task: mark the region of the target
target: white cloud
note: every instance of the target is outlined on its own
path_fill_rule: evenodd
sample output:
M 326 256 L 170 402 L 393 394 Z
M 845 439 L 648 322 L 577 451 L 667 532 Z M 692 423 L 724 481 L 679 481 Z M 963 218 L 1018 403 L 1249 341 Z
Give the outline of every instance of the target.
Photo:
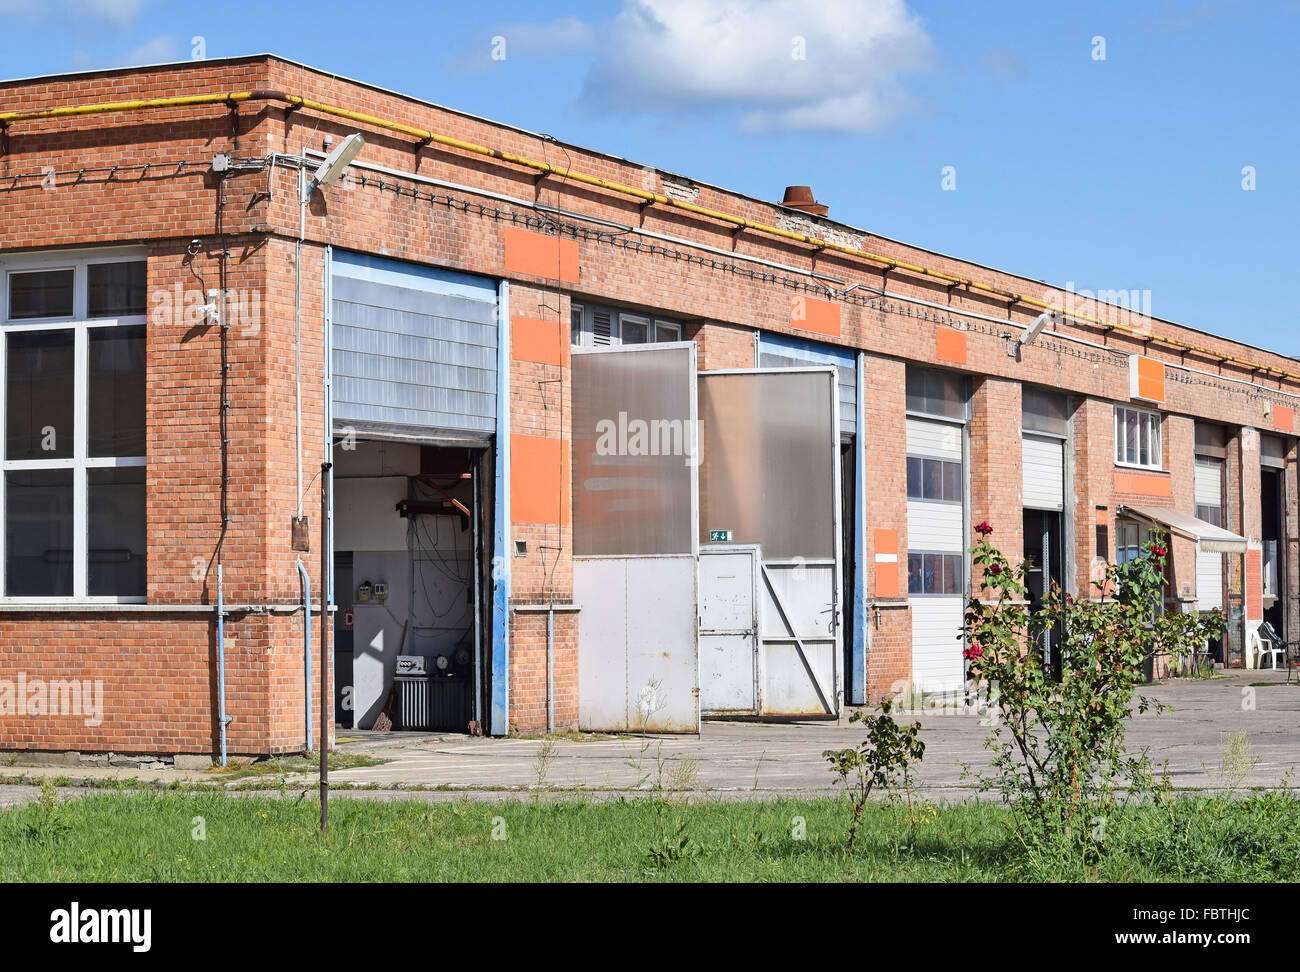
M 624 0 L 622 9 L 604 31 L 597 58 L 584 83 L 581 101 L 591 108 L 618 111 L 635 110 L 668 114 L 685 110 L 738 111 L 744 128 L 753 131 L 780 129 L 861 132 L 880 128 L 915 103 L 901 85 L 900 77 L 933 66 L 933 48 L 923 23 L 901 0 L 655 0 Z
M 55 20 L 89 18 L 110 22 L 119 25 L 127 25 L 137 20 L 144 7 L 144 0 L 0 0 L 0 17 L 22 17 L 34 20 Z
M 545 59 L 565 56 L 593 47 L 599 29 L 576 16 L 568 16 L 544 23 L 513 22 L 501 25 L 493 31 L 490 37 L 481 37 L 452 60 L 451 67 L 456 70 L 467 71 L 485 70 L 498 61 L 516 58 L 525 59 Z
M 76 50 L 70 57 L 74 70 L 94 70 L 111 67 L 129 67 L 180 61 L 188 58 L 189 47 L 173 36 L 160 35 L 149 39 L 134 47 L 118 53 Z

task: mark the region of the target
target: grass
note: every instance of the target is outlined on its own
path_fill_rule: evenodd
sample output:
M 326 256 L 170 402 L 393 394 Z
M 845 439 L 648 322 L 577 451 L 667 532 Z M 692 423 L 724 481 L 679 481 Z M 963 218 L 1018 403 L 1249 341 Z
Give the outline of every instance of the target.
M 0 877 L 7 881 L 749 881 L 917 881 L 976 882 L 1008 879 L 1136 881 L 1300 880 L 1300 801 L 1275 793 L 1237 798 L 1196 797 L 1133 810 L 1109 826 L 1108 853 L 1097 866 L 1012 857 L 1002 807 L 987 803 L 948 804 L 911 833 L 897 806 L 873 802 L 864 814 L 855 855 L 842 852 L 847 816 L 844 801 L 829 798 L 748 802 L 636 800 L 498 803 L 337 800 L 331 804 L 329 835 L 317 831 L 318 807 L 310 798 L 243 797 L 168 792 L 108 793 L 61 801 L 48 784 L 38 802 L 0 812 Z
M 263 775 L 314 774 L 319 771 L 319 753 L 309 755 L 295 754 L 254 761 L 242 760 L 225 768 L 214 766 L 207 772 L 224 780 L 230 780 Z M 328 756 L 328 769 L 332 771 L 385 764 L 388 760 L 361 753 L 333 751 Z

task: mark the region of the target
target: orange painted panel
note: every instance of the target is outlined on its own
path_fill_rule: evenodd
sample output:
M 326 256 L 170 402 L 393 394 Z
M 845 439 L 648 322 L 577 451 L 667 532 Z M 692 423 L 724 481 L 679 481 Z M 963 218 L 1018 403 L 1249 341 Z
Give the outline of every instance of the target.
M 556 365 L 567 364 L 567 340 L 558 321 L 548 321 L 514 316 L 511 320 L 511 335 L 512 357 L 517 360 Z
M 938 327 L 936 331 L 936 356 L 938 360 L 964 365 L 967 361 L 967 336 L 965 332 L 959 331 L 944 327 Z
M 839 336 L 841 332 L 839 304 L 810 297 L 802 293 L 791 296 L 791 326 L 798 329 L 833 336 Z
M 569 444 L 559 438 L 511 434 L 511 520 L 516 523 L 567 524 L 571 518 Z
M 899 596 L 898 531 L 893 529 L 875 529 L 873 535 L 873 542 L 875 555 L 874 570 L 875 583 L 874 588 L 875 596 L 879 598 L 894 598 Z
M 1245 554 L 1245 609 L 1247 621 L 1263 620 L 1262 598 L 1262 551 L 1258 549 L 1248 549 Z
M 1165 364 L 1159 360 L 1136 354 L 1130 360 L 1130 396 L 1162 404 L 1165 400 Z
M 579 280 L 579 252 L 576 240 L 538 233 L 516 227 L 506 227 L 505 232 L 505 268 L 507 275 L 524 275 L 575 283 Z
M 1294 431 L 1294 410 L 1290 407 L 1275 405 L 1273 411 L 1273 420 L 1275 429 L 1288 432 Z
M 1141 473 L 1115 472 L 1114 489 L 1116 493 L 1122 493 L 1154 497 L 1172 498 L 1172 483 L 1170 475 L 1163 473 L 1145 474 Z

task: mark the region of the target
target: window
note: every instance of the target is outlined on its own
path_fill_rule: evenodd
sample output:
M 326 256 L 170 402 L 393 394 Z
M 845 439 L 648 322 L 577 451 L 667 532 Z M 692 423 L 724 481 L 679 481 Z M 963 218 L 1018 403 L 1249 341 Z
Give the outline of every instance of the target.
M 1069 410 L 1066 396 L 1025 386 L 1022 390 L 1022 427 L 1024 431 L 1044 433 L 1063 437 L 1068 434 Z
M 1194 429 L 1194 455 L 1218 459 L 1226 459 L 1227 451 L 1228 432 L 1225 427 L 1196 422 Z
M 609 307 L 573 304 L 571 311 L 571 343 L 580 346 L 604 346 L 658 343 L 682 340 L 682 326 L 680 322 L 652 317 L 648 315 L 622 311 Z
M 908 367 L 906 374 L 906 411 L 927 414 L 951 419 L 964 420 L 968 417 L 966 381 L 962 375 L 938 370 Z
M 30 267 L 11 257 L 0 279 L 0 520 L 0 597 L 25 599 L 143 601 L 146 591 L 146 482 L 145 363 L 146 261 L 93 254 L 81 259 L 32 260 Z
M 1137 559 L 1143 554 L 1143 545 L 1150 540 L 1150 529 L 1134 521 L 1118 520 L 1116 530 L 1116 563 L 1121 565 Z
M 908 595 L 961 595 L 964 589 L 964 563 L 962 554 L 913 552 L 908 552 Z
M 918 499 L 959 504 L 963 502 L 962 489 L 961 462 L 909 456 L 907 460 L 907 494 L 909 499 Z
M 1163 468 L 1161 446 L 1161 418 L 1158 413 L 1116 405 L 1115 410 L 1115 463 L 1158 469 Z

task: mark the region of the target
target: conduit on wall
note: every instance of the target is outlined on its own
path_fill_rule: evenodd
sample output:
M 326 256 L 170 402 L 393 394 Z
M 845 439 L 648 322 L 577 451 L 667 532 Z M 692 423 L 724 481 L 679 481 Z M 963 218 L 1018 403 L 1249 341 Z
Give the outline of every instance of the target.
M 1121 333 L 1269 375 L 1300 381 L 1300 373 L 1262 365 L 1197 345 L 1067 309 L 1042 300 L 952 274 L 809 235 L 758 222 L 642 189 L 417 127 L 274 90 L 257 90 L 90 104 L 0 113 L 0 132 L 4 137 L 3 151 L 7 152 L 9 128 L 16 122 L 77 117 L 118 112 L 224 104 L 233 109 L 247 101 L 279 102 L 293 109 L 305 109 L 414 138 L 421 145 L 435 144 L 517 165 L 539 172 L 698 215 L 751 231 L 870 261 L 888 268 L 900 270 L 1044 310 L 1059 312 L 1071 319 Z

